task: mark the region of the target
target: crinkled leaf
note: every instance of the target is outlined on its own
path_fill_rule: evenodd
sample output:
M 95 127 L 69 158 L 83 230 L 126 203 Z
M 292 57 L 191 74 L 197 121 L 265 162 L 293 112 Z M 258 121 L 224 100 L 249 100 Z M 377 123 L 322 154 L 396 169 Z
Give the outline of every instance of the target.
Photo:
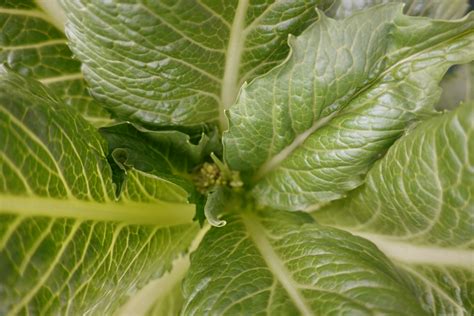
M 352 15 L 355 11 L 366 9 L 374 5 L 392 2 L 401 2 L 405 3 L 404 10 L 405 14 L 415 16 L 425 16 L 437 19 L 456 19 L 462 17 L 466 12 L 469 6 L 468 0 L 406 0 L 402 1 L 398 0 L 366 0 L 362 1 L 358 0 L 336 0 L 329 10 L 325 12 L 328 16 L 340 19 Z M 441 98 L 436 109 L 453 109 L 462 101 L 472 100 L 474 97 L 466 95 L 474 92 L 474 73 L 472 73 L 473 66 L 464 65 L 456 67 L 448 73 L 441 83 L 443 90 Z
M 407 270 L 420 288 L 419 293 L 433 314 L 453 315 L 472 314 L 472 286 L 474 278 L 474 185 L 474 102 L 459 106 L 457 110 L 424 122 L 399 140 L 373 168 L 368 174 L 365 184 L 349 194 L 346 199 L 335 202 L 313 213 L 319 222 L 339 227 L 371 239 L 390 256 L 399 261 L 402 269 Z
M 433 263 L 409 264 L 397 262 L 397 265 L 405 274 L 413 284 L 414 291 L 418 293 L 422 307 L 432 315 L 472 315 L 474 312 L 474 298 L 472 294 L 474 290 L 474 273 L 472 267 L 474 264 L 474 258 L 471 261 L 471 268 L 451 266 L 444 266 Z M 444 255 L 440 252 L 440 256 Z
M 426 121 L 410 131 L 393 146 L 381 160 L 377 162 L 368 174 L 365 184 L 349 194 L 347 198 L 330 204 L 315 213 L 319 221 L 353 229 L 362 231 L 388 235 L 418 244 L 429 244 L 441 247 L 471 248 L 474 235 L 472 228 L 474 217 L 474 206 L 471 202 L 474 195 L 474 160 L 473 156 L 474 140 L 474 103 L 461 105 L 457 110 Z
M 388 259 L 370 242 L 342 231 L 318 225 L 305 214 L 276 211 L 264 211 L 260 213 L 245 213 L 227 217 L 227 225 L 223 228 L 212 228 L 204 238 L 196 252 L 191 255 L 191 267 L 184 281 L 183 289 L 185 304 L 181 315 L 327 315 L 331 314 L 366 315 L 376 314 L 393 315 L 425 315 L 413 292 Z
M 72 53 L 68 47 L 61 22 L 56 20 L 62 13 L 57 11 L 60 7 L 54 3 L 58 0 L 47 0 L 46 6 L 57 10 L 45 11 L 33 1 L 21 0 L 1 1 L 0 6 L 0 31 L 2 35 L 0 39 L 0 63 L 4 63 L 19 73 L 38 80 L 51 89 L 69 105 L 77 109 L 88 121 L 97 126 L 104 125 L 111 122 L 109 115 L 100 105 L 93 100 L 87 91 L 85 82 L 80 69 L 80 62 L 73 59 Z
M 466 0 L 336 0 L 329 10 L 327 11 L 327 15 L 338 19 L 347 17 L 351 15 L 356 11 L 363 10 L 375 5 L 394 2 L 401 2 L 405 4 L 404 9 L 404 14 L 415 16 L 424 16 L 439 19 L 456 19 L 462 17 L 465 13 L 469 6 L 468 1 Z
M 2 67 L 0 74 L 0 214 L 0 315 L 32 314 L 110 314 L 120 306 L 124 299 L 151 279 L 158 277 L 170 268 L 172 260 L 187 249 L 198 229 L 191 222 L 193 206 L 160 202 L 147 203 L 148 197 L 143 189 L 129 187 L 130 195 L 120 201 L 115 200 L 111 171 L 106 159 L 105 146 L 98 132 L 73 110 L 63 105 L 51 91 L 36 81 L 24 78 Z
M 189 135 L 178 131 L 154 131 L 143 128 L 130 123 L 122 123 L 102 128 L 101 127 L 100 132 L 108 142 L 109 151 L 113 153 L 119 148 L 127 152 L 126 161 L 120 162 L 127 166 L 131 166 L 143 171 L 156 174 L 163 173 L 167 173 L 185 176 L 190 172 L 208 156 L 213 152 L 221 152 L 217 131 L 212 131 L 209 135 L 202 133 L 197 143 L 193 143 Z M 119 160 L 123 158 L 118 157 Z
M 474 60 L 474 14 L 458 21 L 439 21 L 402 15 L 400 3 L 375 7 L 359 12 L 344 20 L 333 20 L 323 15 L 299 37 L 290 39 L 292 51 L 287 61 L 242 88 L 237 104 L 229 110 L 230 128 L 224 135 L 225 158 L 231 168 L 253 174 L 253 192 L 258 203 L 282 209 L 300 210 L 322 202 L 339 198 L 362 183 L 364 176 L 371 166 L 402 133 L 409 125 L 434 113 L 433 107 L 441 93 L 438 83 L 451 65 Z
M 255 3 L 247 0 L 233 1 L 216 0 L 188 1 L 115 1 L 109 2 L 103 1 L 63 0 L 69 21 L 67 34 L 74 52 L 84 64 L 84 73 L 92 88 L 92 93 L 119 117 L 132 121 L 155 125 L 175 125 L 192 126 L 219 121 L 223 128 L 227 123 L 223 110 L 233 104 L 241 84 L 269 70 L 283 60 L 289 51 L 286 42 L 288 34 L 298 34 L 316 18 L 315 5 L 325 8 L 333 2 L 329 0 L 262 1 Z
M 469 6 L 468 0 L 406 0 L 402 1 L 398 0 L 367 0 L 363 1 L 357 0 L 336 0 L 329 10 L 325 12 L 328 16 L 340 19 L 352 15 L 355 11 L 366 9 L 377 4 L 393 2 L 401 2 L 405 3 L 404 10 L 405 14 L 415 16 L 425 16 L 437 19 L 456 19 L 462 17 L 466 12 Z M 465 95 L 474 92 L 474 83 L 472 70 L 474 66 L 465 65 L 456 67 L 448 73 L 441 83 L 443 89 L 443 93 L 437 107 L 439 109 L 453 109 L 462 101 L 473 99 L 472 96 Z
M 147 183 L 151 178 L 152 184 L 158 181 L 164 182 L 165 186 L 160 186 L 158 191 L 151 188 L 154 192 L 153 197 L 170 202 L 184 202 L 189 200 L 195 202 L 197 193 L 189 173 L 209 156 L 210 152 L 214 150 L 220 151 L 220 147 L 218 142 L 217 131 L 211 132 L 209 136 L 203 133 L 197 144 L 191 142 L 190 136 L 178 131 L 152 131 L 126 122 L 99 129 L 108 142 L 110 154 L 114 162 L 120 168 L 115 168 L 116 173 L 123 173 L 123 177 L 118 177 L 117 185 L 122 186 L 122 182 L 130 182 L 129 185 L 147 187 Z M 123 194 L 128 195 L 125 188 Z

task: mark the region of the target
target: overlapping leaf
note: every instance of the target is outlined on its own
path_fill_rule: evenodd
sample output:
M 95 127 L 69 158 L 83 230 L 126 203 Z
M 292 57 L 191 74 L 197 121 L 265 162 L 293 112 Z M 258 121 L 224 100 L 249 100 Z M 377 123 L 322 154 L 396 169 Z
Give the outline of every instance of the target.
M 437 19 L 457 19 L 465 15 L 469 7 L 469 1 L 465 0 L 420 0 L 406 0 L 402 1 L 398 0 L 378 1 L 369 0 L 365 1 L 341 0 L 343 1 L 336 1 L 329 11 L 325 12 L 330 16 L 338 18 L 346 17 L 358 10 L 362 10 L 377 4 L 391 2 L 405 2 L 404 12 L 408 15 L 419 16 L 425 16 Z M 446 75 L 441 82 L 441 86 L 443 90 L 440 100 L 436 107 L 438 109 L 452 109 L 459 105 L 461 101 L 466 101 L 474 99 L 474 80 L 473 63 L 465 65 L 462 65 L 452 68 Z
M 151 308 L 147 311 L 146 316 L 174 316 L 178 315 L 183 305 L 183 300 L 181 288 L 182 279 L 180 279 L 175 285 L 164 297 L 160 297 Z
M 73 59 L 72 54 L 67 45 L 67 41 L 63 32 L 63 26 L 60 17 L 63 13 L 57 11 L 60 7 L 56 0 L 49 0 L 46 6 L 55 7 L 56 11 L 46 12 L 33 1 L 18 0 L 14 1 L 1 1 L 0 6 L 0 31 L 2 35 L 0 39 L 0 63 L 4 63 L 21 74 L 38 80 L 51 89 L 59 96 L 64 99 L 65 103 L 79 110 L 87 120 L 97 126 L 103 125 L 111 122 L 109 114 L 91 98 L 86 89 L 86 85 L 80 69 L 80 62 Z
M 459 21 L 438 21 L 401 15 L 401 4 L 388 4 L 359 12 L 344 20 L 336 21 L 321 15 L 320 19 L 300 36 L 291 40 L 292 52 L 287 61 L 243 88 L 237 103 L 229 112 L 230 130 L 224 135 L 225 157 L 231 168 L 253 174 L 253 193 L 259 203 L 282 209 L 303 209 L 322 202 L 339 198 L 362 183 L 363 177 L 370 167 L 403 132 L 409 125 L 434 113 L 433 108 L 440 94 L 438 83 L 451 65 L 474 60 L 474 14 Z
M 405 4 L 404 9 L 404 14 L 415 16 L 424 16 L 439 19 L 454 19 L 461 18 L 465 13 L 469 5 L 467 0 L 336 0 L 326 14 L 339 19 L 351 16 L 355 11 L 363 10 L 375 5 L 396 2 L 401 2 Z
M 183 305 L 184 300 L 181 289 L 182 282 L 185 275 L 189 268 L 190 263 L 189 256 L 184 256 L 174 261 L 172 270 L 165 274 L 159 279 L 153 281 L 148 284 L 139 292 L 135 295 L 131 297 L 129 301 L 115 314 L 119 316 L 139 315 L 156 316 L 174 316 L 178 315 Z M 195 239 L 191 248 L 197 240 Z M 196 239 L 200 240 L 201 236 Z
M 384 3 L 397 2 L 403 2 L 405 5 L 403 9 L 405 14 L 415 16 L 424 16 L 436 19 L 457 19 L 463 17 L 469 6 L 469 2 L 465 0 L 368 0 L 363 1 L 357 0 L 336 0 L 326 14 L 337 19 L 341 19 L 349 16 L 358 11 L 366 9 L 372 6 Z M 462 65 L 450 70 L 441 83 L 443 91 L 441 98 L 436 107 L 438 109 L 453 109 L 462 101 L 466 101 L 473 98 L 469 95 L 474 89 L 474 74 L 472 70 L 474 66 Z
M 74 0 L 63 1 L 69 20 L 67 31 L 73 50 L 85 65 L 85 75 L 92 88 L 93 94 L 121 118 L 148 124 L 190 126 L 219 121 L 223 128 L 227 123 L 223 110 L 232 105 L 242 83 L 270 69 L 286 57 L 288 50 L 286 43 L 288 33 L 298 34 L 316 18 L 315 6 L 326 7 L 333 2 L 328 0 L 264 1 L 254 3 L 247 0 L 231 1 L 218 0 L 186 1 L 115 1 L 111 2 Z
M 398 261 L 402 269 L 409 273 L 418 287 L 418 293 L 433 314 L 454 315 L 472 314 L 472 283 L 474 279 L 474 206 L 473 202 L 474 192 L 474 137 L 474 102 L 459 106 L 457 110 L 432 119 L 421 124 L 398 141 L 368 174 L 366 184 L 353 192 L 345 199 L 331 204 L 313 213 L 319 222 L 340 227 L 373 240 L 381 249 Z
M 191 267 L 183 286 L 185 304 L 181 315 L 328 315 L 334 313 L 338 314 L 365 315 L 377 314 L 392 315 L 425 315 L 413 292 L 388 259 L 370 242 L 342 231 L 318 225 L 311 221 L 306 214 L 275 211 L 265 211 L 261 213 L 245 213 L 226 217 L 228 224 L 223 228 L 211 228 L 198 249 L 191 257 Z
M 165 184 L 160 192 L 156 191 L 151 195 L 162 200 L 174 202 L 181 202 L 195 199 L 197 193 L 191 178 L 191 174 L 194 168 L 203 162 L 213 150 L 218 152 L 221 150 L 219 145 L 217 131 L 212 131 L 209 135 L 202 133 L 197 145 L 191 142 L 190 136 L 178 131 L 151 131 L 127 122 L 99 129 L 101 133 L 108 142 L 109 150 L 112 158 L 119 168 L 117 172 L 124 173 L 125 178 L 117 181 L 118 186 L 123 181 L 129 181 L 131 185 L 147 187 L 147 183 L 150 178 L 152 182 L 161 181 Z M 122 194 L 129 195 L 125 190 Z
M 121 305 L 126 297 L 151 279 L 159 276 L 169 269 L 173 259 L 186 250 L 198 229 L 191 222 L 195 210 L 191 205 L 163 203 L 149 198 L 141 187 L 126 186 L 131 200 L 124 198 L 116 202 L 110 168 L 105 157 L 104 143 L 97 131 L 74 111 L 61 104 L 60 100 L 41 84 L 2 68 L 0 78 L 0 216 L 0 315 L 32 314 L 98 314 L 111 313 Z M 156 182 L 155 189 L 164 183 Z

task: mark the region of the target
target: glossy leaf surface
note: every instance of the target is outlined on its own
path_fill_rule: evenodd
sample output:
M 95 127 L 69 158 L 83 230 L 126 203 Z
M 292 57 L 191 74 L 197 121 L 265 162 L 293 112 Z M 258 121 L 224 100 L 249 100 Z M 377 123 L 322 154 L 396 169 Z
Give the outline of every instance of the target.
M 451 65 L 471 61 L 474 57 L 474 14 L 457 21 L 438 21 L 401 15 L 401 4 L 390 4 L 361 11 L 344 20 L 333 20 L 323 15 L 300 36 L 291 40 L 292 52 L 287 61 L 242 88 L 237 104 L 229 110 L 230 130 L 224 135 L 225 157 L 231 168 L 250 174 L 254 184 L 253 193 L 259 203 L 280 209 L 299 210 L 342 197 L 349 191 L 362 184 L 365 175 L 372 165 L 411 124 L 434 114 L 434 106 L 441 92 L 438 83 Z

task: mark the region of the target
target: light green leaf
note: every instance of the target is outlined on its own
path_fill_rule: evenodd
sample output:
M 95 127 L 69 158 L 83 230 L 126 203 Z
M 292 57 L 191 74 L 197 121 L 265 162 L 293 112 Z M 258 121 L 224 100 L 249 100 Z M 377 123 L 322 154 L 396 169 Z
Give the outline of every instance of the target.
M 474 100 L 474 63 L 456 66 L 452 71 L 449 71 L 441 83 L 443 91 L 439 102 L 437 108 L 441 110 L 445 109 L 450 110 L 454 109 L 462 102 L 466 102 Z
M 407 135 L 401 138 L 373 168 L 368 174 L 364 185 L 349 194 L 347 198 L 330 204 L 315 213 L 320 222 L 362 231 L 388 235 L 418 244 L 431 244 L 441 247 L 474 248 L 472 227 L 474 216 L 474 206 L 471 201 L 474 196 L 474 160 L 473 156 L 474 140 L 473 136 L 474 103 L 461 105 L 457 110 L 429 120 L 408 131 Z
M 115 1 L 111 2 L 99 1 L 68 0 L 63 2 L 69 20 L 67 34 L 74 52 L 84 64 L 84 73 L 92 88 L 92 93 L 120 118 L 152 125 L 174 125 L 193 126 L 219 121 L 222 128 L 228 125 L 223 110 L 233 104 L 241 84 L 269 70 L 283 60 L 289 51 L 286 42 L 288 34 L 298 34 L 316 18 L 315 5 L 325 9 L 333 0 L 262 1 L 255 3 L 247 0 L 231 1 L 218 0 L 186 1 Z
M 305 214 L 276 211 L 265 211 L 258 213 L 245 213 L 229 216 L 225 228 L 212 228 L 205 237 L 195 253 L 191 254 L 191 267 L 183 286 L 185 302 L 181 315 L 327 315 L 331 314 L 346 315 L 425 315 L 409 286 L 386 257 L 371 243 L 363 239 L 339 230 L 318 225 Z
M 165 296 L 161 298 L 147 311 L 146 316 L 178 316 L 183 304 L 183 300 L 181 288 L 181 283 L 182 279 L 175 283 L 173 288 L 168 291 Z
M 404 3 L 404 13 L 408 15 L 417 16 L 424 16 L 439 19 L 454 19 L 461 18 L 466 12 L 469 6 L 468 0 L 361 0 L 336 0 L 329 10 L 328 10 L 326 15 L 340 19 L 350 16 L 356 11 L 366 9 L 374 5 L 395 2 Z
M 474 14 L 458 21 L 436 21 L 425 18 L 415 18 L 402 15 L 400 3 L 377 6 L 355 14 L 344 20 L 336 21 L 321 15 L 320 19 L 300 36 L 291 40 L 292 52 L 286 62 L 243 87 L 236 105 L 229 110 L 230 128 L 224 135 L 225 159 L 232 169 L 253 175 L 253 193 L 258 203 L 280 209 L 301 210 L 315 204 L 343 197 L 346 192 L 359 186 L 373 163 L 403 132 L 412 123 L 432 115 L 440 93 L 439 82 L 448 68 L 453 64 L 467 62 L 474 59 Z
M 141 188 L 128 187 L 130 201 L 125 197 L 119 201 L 115 200 L 111 171 L 106 159 L 105 146 L 98 132 L 73 110 L 65 105 L 48 89 L 36 81 L 24 78 L 2 67 L 0 74 L 0 203 L 0 315 L 110 314 L 119 307 L 127 297 L 153 278 L 157 278 L 170 268 L 172 260 L 188 248 L 198 229 L 192 222 L 194 208 L 190 205 L 159 202 L 147 203 L 149 199 Z
M 182 203 L 186 203 L 190 202 L 192 193 L 194 195 L 194 190 L 191 183 L 179 178 L 174 178 L 173 176 L 163 175 L 158 176 L 132 168 L 125 170 L 125 178 L 121 184 L 121 189 L 118 194 L 120 194 L 122 198 L 141 201 L 149 203 L 157 201 L 164 201 Z
M 430 307 L 433 314 L 460 315 L 472 313 L 472 283 L 474 279 L 474 149 L 474 102 L 460 106 L 457 110 L 432 119 L 422 123 L 392 146 L 383 159 L 376 163 L 369 173 L 365 184 L 349 194 L 346 199 L 334 202 L 313 213 L 319 222 L 339 227 L 372 240 L 388 255 L 399 261 L 402 268 L 410 273 L 424 294 L 420 294 Z
M 4 63 L 19 73 L 38 80 L 55 92 L 55 94 L 62 98 L 66 104 L 78 109 L 88 121 L 97 126 L 105 125 L 112 121 L 108 113 L 97 103 L 91 98 L 86 89 L 86 85 L 80 69 L 80 62 L 73 59 L 72 54 L 67 45 L 67 41 L 63 32 L 63 26 L 60 20 L 62 13 L 55 0 L 48 0 L 38 1 L 42 6 L 37 5 L 35 1 L 21 0 L 1 1 L 0 6 L 0 31 L 2 35 L 0 39 L 0 63 Z M 50 10 L 44 12 L 43 8 Z
M 350 16 L 356 11 L 366 9 L 377 4 L 393 2 L 401 2 L 405 3 L 404 10 L 404 14 L 415 16 L 425 16 L 437 19 L 456 19 L 462 17 L 466 12 L 469 6 L 468 0 L 366 0 L 362 1 L 358 0 L 337 0 L 326 13 L 328 16 L 340 19 Z M 448 72 L 441 82 L 443 93 L 436 107 L 438 109 L 453 109 L 462 101 L 466 101 L 470 100 L 466 94 L 473 93 L 474 78 L 474 73 L 468 69 L 474 69 L 473 65 L 463 65 L 456 67 Z
M 189 254 L 176 259 L 173 263 L 173 268 L 168 272 L 158 279 L 152 281 L 139 291 L 136 295 L 132 296 L 128 302 L 116 313 L 116 316 L 143 315 L 152 316 L 174 316 L 178 315 L 182 308 L 184 300 L 181 288 L 183 280 L 189 268 L 190 264 Z M 189 251 L 192 252 L 196 249 L 209 228 L 208 226 L 204 226 L 196 236 L 191 245 Z
M 406 273 L 414 285 L 414 288 L 420 298 L 422 306 L 433 315 L 472 315 L 474 312 L 474 300 L 473 295 L 474 273 L 472 267 L 474 264 L 474 257 L 471 262 L 471 269 L 461 268 L 454 266 L 446 267 L 435 264 L 426 263 L 420 264 L 406 264 L 398 262 L 397 264 L 400 268 L 400 270 Z

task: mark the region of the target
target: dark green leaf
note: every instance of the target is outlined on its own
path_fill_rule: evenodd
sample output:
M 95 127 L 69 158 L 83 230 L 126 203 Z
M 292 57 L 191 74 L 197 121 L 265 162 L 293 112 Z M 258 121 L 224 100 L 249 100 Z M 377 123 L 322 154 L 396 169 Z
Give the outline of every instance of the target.
M 146 187 L 149 179 L 162 182 L 166 185 L 160 187 L 162 191 L 154 191 L 152 195 L 159 199 L 172 202 L 185 202 L 189 200 L 195 203 L 198 198 L 192 179 L 191 173 L 198 165 L 203 163 L 213 150 L 220 151 L 217 131 L 212 131 L 209 136 L 203 133 L 197 144 L 192 144 L 190 136 L 178 131 L 151 131 L 127 122 L 99 129 L 101 133 L 109 143 L 109 150 L 113 160 L 118 166 L 116 173 L 124 176 L 118 176 L 118 185 L 122 186 L 122 181 L 130 181 L 130 185 Z M 129 194 L 124 190 L 122 194 Z

